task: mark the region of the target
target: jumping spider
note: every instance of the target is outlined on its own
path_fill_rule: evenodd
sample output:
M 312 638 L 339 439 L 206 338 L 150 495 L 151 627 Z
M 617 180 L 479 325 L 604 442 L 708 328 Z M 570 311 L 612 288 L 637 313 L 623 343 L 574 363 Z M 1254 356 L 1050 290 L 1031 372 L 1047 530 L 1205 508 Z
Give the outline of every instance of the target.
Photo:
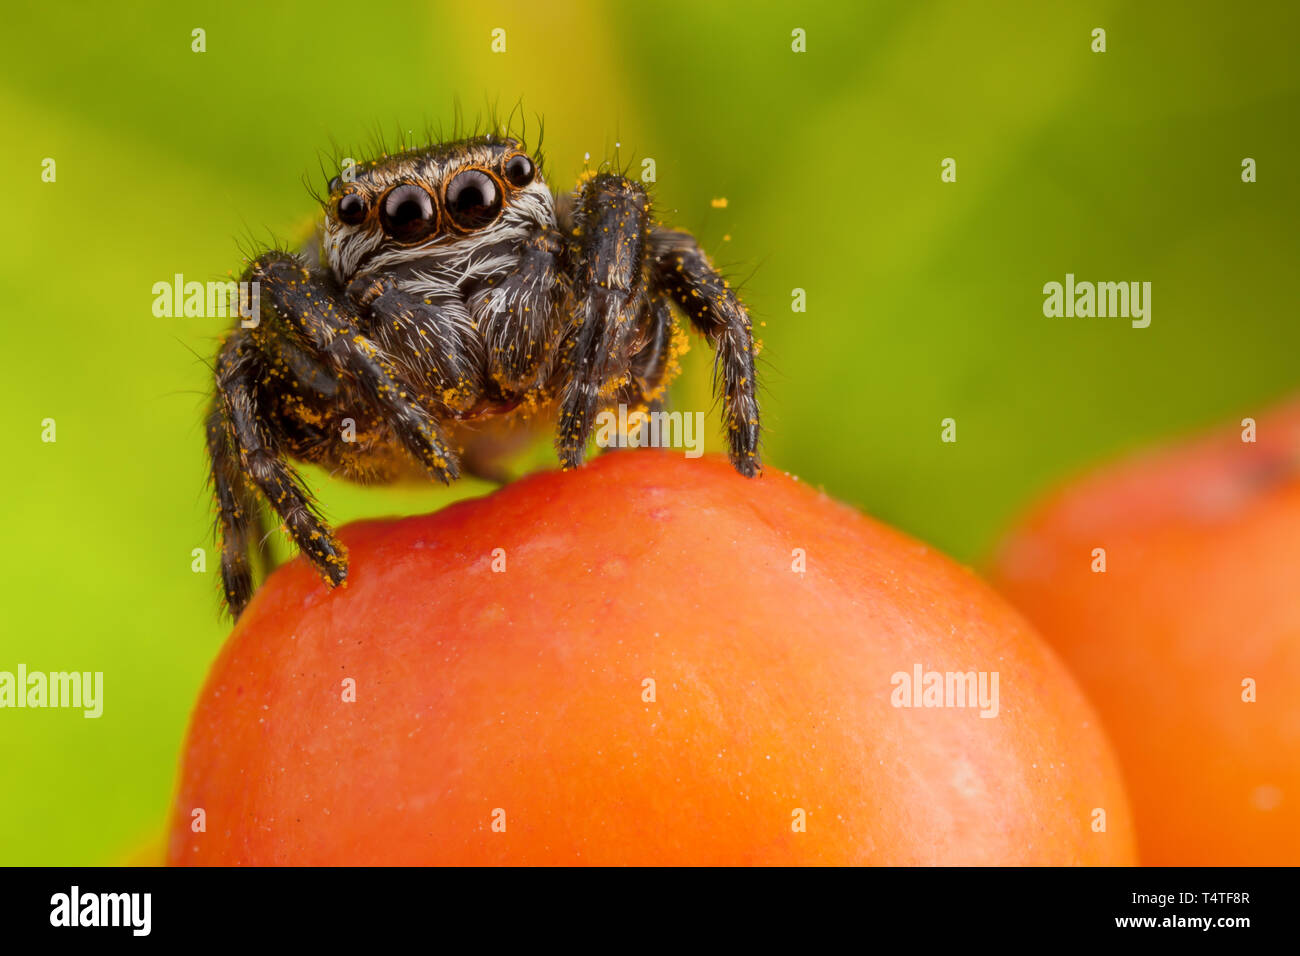
M 516 139 L 486 136 L 412 149 L 355 166 L 354 176 L 333 178 L 317 235 L 317 263 L 278 248 L 253 259 L 241 279 L 259 290 L 259 318 L 242 323 L 224 339 L 215 366 L 216 394 L 205 428 L 217 503 L 224 599 L 236 618 L 253 596 L 251 549 L 265 536 L 258 494 L 267 501 L 294 542 L 330 586 L 343 584 L 348 572 L 347 551 L 318 513 L 288 458 L 318 464 L 357 482 L 386 482 L 418 472 L 448 483 L 461 473 L 493 474 L 477 448 L 495 439 L 473 423 L 554 415 L 558 420 L 555 445 L 564 468 L 581 465 L 597 412 L 620 403 L 643 409 L 658 403 L 670 375 L 675 303 L 715 349 L 715 386 L 721 394 L 731 462 L 742 475 L 754 476 L 760 467 L 753 338 L 748 312 L 690 235 L 655 224 L 644 186 L 612 171 L 587 174 L 572 195 L 554 197 L 542 178 L 540 156 L 530 156 Z

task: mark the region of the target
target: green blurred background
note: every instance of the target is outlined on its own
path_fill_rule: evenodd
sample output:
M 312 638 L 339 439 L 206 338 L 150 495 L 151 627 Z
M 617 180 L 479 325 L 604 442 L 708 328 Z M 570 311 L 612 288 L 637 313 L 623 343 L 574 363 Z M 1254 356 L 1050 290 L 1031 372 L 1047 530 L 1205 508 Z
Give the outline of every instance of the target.
M 666 0 L 652 4 L 402 3 L 48 5 L 6 13 L 0 100 L 7 228 L 0 231 L 0 294 L 4 316 L 0 669 L 104 671 L 105 715 L 92 721 L 71 710 L 0 710 L 0 864 L 112 863 L 151 841 L 166 814 L 187 713 L 227 627 L 218 621 L 212 552 L 206 575 L 191 572 L 191 549 L 211 546 L 201 423 L 220 320 L 153 318 L 151 285 L 178 272 L 203 282 L 239 268 L 238 241 L 293 233 L 315 209 L 301 177 L 321 181 L 318 154 L 387 131 L 449 121 L 457 98 L 471 117 L 489 100 L 544 116 L 551 184 L 571 186 L 587 153 L 656 158 L 659 213 L 695 234 L 743 287 L 763 336 L 766 460 L 972 563 L 982 559 L 1013 515 L 1046 486 L 1092 461 L 1201 424 L 1256 414 L 1300 381 L 1297 311 L 1297 4 L 913 2 L 740 6 Z M 1041 287 L 1069 271 L 1080 279 L 1152 281 L 1152 326 L 1138 331 L 1121 319 L 1045 319 Z M 333 520 L 430 510 L 486 487 L 357 489 L 311 475 Z M 708 353 L 696 342 L 673 398 L 678 407 L 707 408 Z M 1258 161 L 1258 183 L 1241 183 L 1242 157 Z M 939 442 L 944 417 L 957 419 L 958 443 Z M 1092 28 L 1107 29 L 1107 53 L 1090 52 Z M 944 157 L 957 159 L 957 183 L 939 181 Z M 41 443 L 43 418 L 57 419 L 57 443 Z M 192 28 L 206 29 L 207 53 L 191 53 Z M 806 289 L 807 313 L 791 312 L 791 289 Z M 491 30 L 506 29 L 507 52 L 491 53 Z M 57 160 L 57 182 L 41 182 L 42 158 Z M 793 28 L 806 30 L 807 53 L 791 52 Z

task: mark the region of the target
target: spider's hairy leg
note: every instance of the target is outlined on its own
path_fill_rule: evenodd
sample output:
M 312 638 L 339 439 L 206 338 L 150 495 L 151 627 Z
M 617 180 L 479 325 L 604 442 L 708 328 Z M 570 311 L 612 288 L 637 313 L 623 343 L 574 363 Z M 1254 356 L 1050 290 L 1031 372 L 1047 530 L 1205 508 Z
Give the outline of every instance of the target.
M 653 286 L 671 296 L 697 329 L 705 336 L 715 350 L 715 388 L 720 388 L 723 402 L 723 415 L 728 435 L 730 460 L 737 471 L 750 478 L 762 468 L 758 450 L 760 434 L 759 410 L 756 396 L 755 353 L 750 316 L 726 281 L 716 271 L 693 237 L 684 232 L 656 229 L 650 236 Z
M 265 497 L 301 551 L 332 587 L 342 583 L 347 573 L 347 551 L 315 510 L 299 476 L 287 463 L 267 422 L 260 416 L 256 389 L 265 372 L 262 356 L 247 330 L 239 329 L 227 340 L 217 358 L 216 380 L 220 420 L 226 443 L 219 443 L 214 450 L 213 472 L 218 482 L 218 506 L 223 512 L 227 504 L 234 505 L 234 515 L 247 511 L 247 505 L 234 498 L 227 502 L 221 500 L 222 478 L 233 466 L 226 456 L 233 450 L 242 472 Z M 226 574 L 227 548 L 241 547 L 242 561 L 234 560 L 225 587 L 232 614 L 238 616 L 251 593 L 247 542 L 223 538 L 223 579 Z M 231 528 L 246 535 L 248 529 L 243 519 L 237 519 Z
M 249 489 L 240 467 L 240 460 L 230 441 L 230 434 L 223 403 L 219 396 L 205 422 L 206 439 L 210 462 L 210 474 L 216 499 L 218 533 L 221 552 L 221 576 L 224 600 L 232 616 L 237 618 L 251 599 L 254 590 L 250 562 L 252 547 L 263 537 L 260 510 Z
M 550 343 L 549 331 L 563 295 L 563 289 L 558 282 L 563 244 L 559 235 L 554 229 L 544 228 L 522 243 L 518 262 L 505 275 L 485 281 L 469 298 L 470 311 L 480 328 L 488 349 L 487 361 L 490 378 L 505 392 L 524 390 L 533 382 L 546 357 L 544 350 Z
M 575 467 L 581 463 L 605 387 L 613 376 L 621 374 L 627 369 L 615 367 L 616 356 L 621 356 L 646 305 L 642 269 L 649 218 L 649 200 L 642 185 L 615 174 L 603 173 L 585 182 L 573 216 L 579 232 L 570 254 L 576 258 L 575 285 L 577 332 L 565 361 L 568 381 L 563 395 L 556 445 L 564 467 Z
M 437 480 L 447 483 L 460 476 L 456 456 L 448 445 L 437 421 L 400 379 L 391 362 L 372 340 L 358 332 L 356 317 L 325 277 L 315 276 L 292 254 L 275 251 L 263 254 L 248 268 L 243 279 L 258 283 L 262 298 L 261 315 L 263 324 L 278 325 L 293 334 L 337 373 L 355 383 L 375 410 L 381 411 L 409 453 Z

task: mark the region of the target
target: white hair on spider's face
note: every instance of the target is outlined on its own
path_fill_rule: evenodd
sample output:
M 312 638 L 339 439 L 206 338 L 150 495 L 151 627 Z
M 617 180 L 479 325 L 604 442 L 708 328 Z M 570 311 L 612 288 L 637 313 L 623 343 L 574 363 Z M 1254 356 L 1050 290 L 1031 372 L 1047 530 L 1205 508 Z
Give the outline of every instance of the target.
M 358 165 L 354 181 L 332 180 L 323 233 L 324 260 L 338 282 L 345 285 L 357 278 L 380 273 L 395 275 L 402 290 L 423 296 L 458 297 L 484 279 L 502 272 L 517 260 L 519 244 L 542 229 L 556 227 L 554 199 L 537 164 L 516 140 L 485 137 L 412 150 Z

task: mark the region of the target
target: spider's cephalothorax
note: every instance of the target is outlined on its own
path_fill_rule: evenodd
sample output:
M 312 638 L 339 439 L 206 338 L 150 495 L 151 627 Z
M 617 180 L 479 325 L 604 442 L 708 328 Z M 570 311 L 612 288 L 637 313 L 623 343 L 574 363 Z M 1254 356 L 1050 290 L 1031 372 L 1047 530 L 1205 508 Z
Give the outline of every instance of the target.
M 674 302 L 713 346 L 732 463 L 748 477 L 759 469 L 754 345 L 748 313 L 690 235 L 655 225 L 643 186 L 611 171 L 586 176 L 574 194 L 556 200 L 542 179 L 540 163 L 511 138 L 484 137 L 408 151 L 355 167 L 353 176 L 332 180 L 314 261 L 278 249 L 258 256 L 242 277 L 256 289 L 260 312 L 226 337 L 216 363 L 216 396 L 206 429 L 217 501 L 225 600 L 236 617 L 253 596 L 251 550 L 262 538 L 260 496 L 269 504 L 301 551 L 331 586 L 347 576 L 347 552 L 315 509 L 289 458 L 316 463 L 357 482 L 389 481 L 416 470 L 448 483 L 461 472 L 491 474 L 484 449 L 499 430 L 474 426 L 546 412 L 558 419 L 556 447 L 565 467 L 580 465 L 598 413 L 607 406 L 648 407 L 658 402 L 670 373 Z

